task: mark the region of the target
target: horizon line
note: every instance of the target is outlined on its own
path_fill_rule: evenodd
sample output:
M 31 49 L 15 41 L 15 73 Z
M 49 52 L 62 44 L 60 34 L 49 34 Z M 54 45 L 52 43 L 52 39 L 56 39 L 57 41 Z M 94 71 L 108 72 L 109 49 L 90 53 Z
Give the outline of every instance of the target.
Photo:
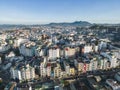
M 75 21 L 62 21 L 64 22 L 60 21 L 53 22 L 39 23 L 18 23 L 20 22 L 16 23 L 0 23 L 0 25 L 46 25 L 52 23 L 59 23 L 57 24 L 62 23 L 71 23 L 83 21 L 81 22 L 87 22 L 93 24 L 120 24 L 120 21 L 119 23 L 117 22 L 111 22 L 113 23 L 109 22 L 100 23 L 94 22 L 83 20 L 79 20 L 81 21 L 77 20 Z

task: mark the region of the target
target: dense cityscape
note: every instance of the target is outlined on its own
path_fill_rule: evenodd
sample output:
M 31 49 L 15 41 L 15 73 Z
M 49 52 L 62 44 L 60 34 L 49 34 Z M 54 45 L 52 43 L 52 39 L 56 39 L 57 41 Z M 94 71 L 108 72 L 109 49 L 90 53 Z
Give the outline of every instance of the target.
M 120 90 L 120 0 L 0 0 L 0 90 Z
M 71 23 L 53 23 L 45 25 L 1 25 L 0 28 L 1 29 L 0 36 L 0 90 L 120 90 L 120 25 L 116 25 L 92 24 L 88 22 L 82 21 L 79 21 Z

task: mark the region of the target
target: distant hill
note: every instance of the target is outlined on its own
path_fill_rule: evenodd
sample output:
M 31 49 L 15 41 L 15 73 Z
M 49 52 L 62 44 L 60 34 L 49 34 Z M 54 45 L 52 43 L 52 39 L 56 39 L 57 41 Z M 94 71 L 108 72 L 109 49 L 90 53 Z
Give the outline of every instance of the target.
M 74 21 L 76 22 L 68 23 L 66 22 L 62 23 L 52 23 L 46 25 L 53 26 L 91 26 L 92 24 L 86 21 Z
M 30 26 L 31 25 L 27 25 L 17 24 L 1 24 L 0 27 L 0 32 L 2 30 L 6 31 L 4 30 L 15 30 L 20 29 L 29 28 Z
M 74 26 L 79 27 L 90 26 L 91 30 L 92 29 L 97 27 L 97 29 L 99 25 L 100 28 L 109 27 L 114 27 L 112 26 L 116 27 L 116 26 L 120 27 L 120 26 L 119 22 L 118 24 L 110 24 L 104 23 L 106 24 L 102 23 L 104 24 L 91 23 L 86 21 L 77 21 L 73 22 L 69 22 L 57 23 L 43 24 L 35 24 L 31 25 L 17 24 L 0 24 L 0 31 L 5 30 L 14 30 L 18 29 L 16 30 L 22 29 L 26 29 L 30 30 L 31 27 L 47 26 L 54 26 L 52 27 L 57 26 Z

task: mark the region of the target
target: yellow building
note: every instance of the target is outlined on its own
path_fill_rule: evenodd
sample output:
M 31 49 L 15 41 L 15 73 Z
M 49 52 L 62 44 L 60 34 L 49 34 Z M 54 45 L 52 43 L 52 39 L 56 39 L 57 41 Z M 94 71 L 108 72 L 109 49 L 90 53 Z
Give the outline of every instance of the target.
M 61 69 L 59 64 L 58 63 L 56 67 L 54 67 L 54 77 L 57 78 L 55 77 L 60 77 L 61 75 Z
M 70 75 L 75 75 L 75 68 L 74 67 L 70 67 Z

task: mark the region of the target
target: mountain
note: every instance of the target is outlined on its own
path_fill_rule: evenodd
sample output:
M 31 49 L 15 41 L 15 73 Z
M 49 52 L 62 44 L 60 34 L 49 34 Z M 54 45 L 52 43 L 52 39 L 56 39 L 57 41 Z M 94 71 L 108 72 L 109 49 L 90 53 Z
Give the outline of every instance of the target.
M 91 26 L 92 24 L 86 21 L 74 21 L 76 22 L 68 23 L 66 22 L 62 23 L 52 23 L 46 25 L 53 26 Z
M 0 24 L 0 30 L 14 30 L 19 29 L 28 28 L 32 27 L 41 26 L 40 24 L 36 25 L 31 25 L 17 24 L 19 25 L 15 24 Z M 94 25 L 86 21 L 74 21 L 76 22 L 67 23 L 69 22 L 60 23 L 56 23 L 44 24 L 43 27 L 44 25 L 49 26 L 90 26 Z

